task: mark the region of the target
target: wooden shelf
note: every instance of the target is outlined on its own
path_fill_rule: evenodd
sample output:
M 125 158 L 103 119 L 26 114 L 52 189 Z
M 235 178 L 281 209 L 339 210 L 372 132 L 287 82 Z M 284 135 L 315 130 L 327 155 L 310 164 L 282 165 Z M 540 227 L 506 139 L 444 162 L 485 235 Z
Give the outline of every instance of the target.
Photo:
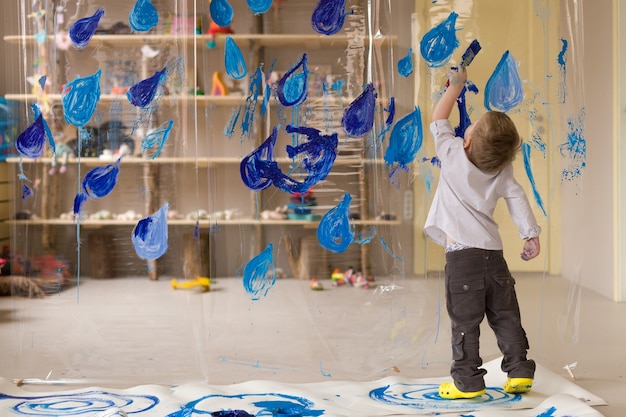
M 226 220 L 210 220 L 204 219 L 199 221 L 199 226 L 205 229 L 220 226 L 294 226 L 315 228 L 319 225 L 320 221 L 292 220 L 264 220 L 248 219 Z M 4 222 L 11 225 L 56 226 L 77 226 L 78 222 L 68 219 L 33 219 L 29 220 L 7 220 Z M 87 228 L 95 228 L 113 226 L 135 226 L 139 220 L 118 220 L 114 219 L 98 220 L 85 219 L 80 221 L 80 226 Z M 402 224 L 399 220 L 354 220 L 350 222 L 356 226 L 398 226 Z M 179 219 L 170 219 L 167 221 L 169 226 L 182 226 L 193 227 L 197 224 L 195 220 Z
M 172 105 L 181 104 L 192 104 L 196 103 L 200 106 L 214 105 L 219 106 L 235 106 L 244 103 L 247 97 L 243 95 L 213 96 L 214 95 L 164 95 L 158 99 L 158 104 Z M 37 95 L 31 94 L 6 94 L 4 97 L 8 100 L 28 102 L 34 102 L 40 99 Z M 110 103 L 116 101 L 128 102 L 127 95 L 101 94 L 99 103 Z M 61 101 L 61 94 L 47 94 L 46 96 L 50 101 L 57 102 Z M 262 97 L 258 99 L 261 101 Z
M 257 47 L 296 47 L 304 49 L 318 49 L 332 47 L 346 47 L 352 40 L 359 39 L 364 41 L 365 45 L 369 44 L 370 36 L 338 35 L 329 36 L 314 34 L 233 34 L 230 35 L 240 48 Z M 226 35 L 218 35 L 214 36 L 208 35 L 130 34 L 126 35 L 94 35 L 89 43 L 88 47 L 132 47 L 145 45 L 166 46 L 175 46 L 179 44 L 182 46 L 195 45 L 199 47 L 206 47 L 207 43 L 214 39 L 216 46 L 222 48 L 225 43 Z M 34 36 L 9 35 L 4 37 L 5 42 L 12 44 L 22 44 L 31 46 L 36 44 Z M 381 36 L 374 39 L 380 43 L 397 41 L 397 36 Z M 48 36 L 48 41 L 53 42 L 53 36 Z

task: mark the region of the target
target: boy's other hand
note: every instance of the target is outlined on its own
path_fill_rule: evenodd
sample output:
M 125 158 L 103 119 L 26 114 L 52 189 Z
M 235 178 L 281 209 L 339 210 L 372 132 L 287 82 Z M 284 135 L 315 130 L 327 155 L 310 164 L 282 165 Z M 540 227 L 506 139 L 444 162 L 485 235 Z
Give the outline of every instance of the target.
M 523 248 L 523 252 L 521 254 L 521 259 L 527 261 L 532 259 L 539 255 L 540 251 L 540 244 L 539 237 L 535 237 L 525 241 Z
M 467 79 L 467 72 L 464 66 L 461 65 L 460 67 L 451 67 L 449 73 L 449 84 L 453 86 L 463 86 Z

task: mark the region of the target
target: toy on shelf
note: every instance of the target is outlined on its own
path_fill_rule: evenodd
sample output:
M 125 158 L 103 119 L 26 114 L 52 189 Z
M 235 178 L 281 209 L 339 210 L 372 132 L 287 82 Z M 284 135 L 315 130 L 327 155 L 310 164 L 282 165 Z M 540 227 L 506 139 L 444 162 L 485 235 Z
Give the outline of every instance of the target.
M 205 291 L 210 291 L 210 277 L 198 277 L 193 280 L 190 280 L 182 282 L 178 282 L 177 279 L 172 279 L 171 283 L 173 289 L 188 289 L 200 287 Z
M 290 202 L 287 206 L 289 210 L 287 215 L 290 220 L 299 220 L 314 221 L 320 219 L 320 215 L 314 214 L 312 212 L 312 207 L 317 206 L 316 198 L 313 195 L 313 190 L 309 190 L 305 193 L 291 193 Z
M 335 286 L 340 286 L 346 284 L 347 282 L 345 279 L 344 275 L 339 268 L 336 268 L 331 275 L 332 284 Z
M 227 35 L 229 34 L 233 34 L 234 32 L 230 26 L 225 26 L 225 27 L 217 25 L 214 21 L 211 21 L 208 32 L 209 36 L 210 34 L 210 38 L 206 45 L 210 49 L 214 49 L 217 45 L 215 39 L 215 34 L 223 34 Z

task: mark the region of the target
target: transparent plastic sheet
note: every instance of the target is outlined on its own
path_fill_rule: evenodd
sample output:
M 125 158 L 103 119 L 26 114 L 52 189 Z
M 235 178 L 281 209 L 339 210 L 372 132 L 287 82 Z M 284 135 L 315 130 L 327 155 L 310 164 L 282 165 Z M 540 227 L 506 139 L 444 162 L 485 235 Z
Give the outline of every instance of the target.
M 559 151 L 564 135 L 560 121 L 564 114 L 576 118 L 585 98 L 568 84 L 581 79 L 579 7 L 579 2 L 416 2 L 415 9 L 406 2 L 348 0 L 344 29 L 349 47 L 265 46 L 262 59 L 254 42 L 242 47 L 249 77 L 228 87 L 241 90 L 242 104 L 225 105 L 202 101 L 202 96 L 180 97 L 176 95 L 212 91 L 214 71 L 223 71 L 224 45 L 208 49 L 205 37 L 174 36 L 165 44 L 156 41 L 142 56 L 138 45 L 94 44 L 85 50 L 62 53 L 59 46 L 47 43 L 48 66 L 67 82 L 101 69 L 120 74 L 134 73 L 136 82 L 169 65 L 170 96 L 161 95 L 158 111 L 138 112 L 116 98 L 101 102 L 92 121 L 99 126 L 114 116 L 137 128 L 137 138 L 171 118 L 175 123 L 159 158 L 186 157 L 186 163 L 134 164 L 122 161 L 115 194 L 85 203 L 83 216 L 114 208 L 117 215 L 140 206 L 145 217 L 165 203 L 187 219 L 201 218 L 199 236 L 194 238 L 195 222 L 183 225 L 170 221 L 169 251 L 153 265 L 138 258 L 129 235 L 133 225 L 91 228 L 87 221 L 68 227 L 33 225 L 13 227 L 12 249 L 26 260 L 42 254 L 50 238 L 71 266 L 71 286 L 40 301 L 15 297 L 10 301 L 18 317 L 12 324 L 15 338 L 4 342 L 17 372 L 6 376 L 128 386 L 143 383 L 176 383 L 203 380 L 218 384 L 257 379 L 292 381 L 365 380 L 391 375 L 439 375 L 447 373 L 449 337 L 443 304 L 443 256 L 439 248 L 423 241 L 421 230 L 438 176 L 426 120 L 445 84 L 447 69 L 475 38 L 484 46 L 468 70 L 479 91 L 467 96 L 469 114 L 474 120 L 484 111 L 483 92 L 486 81 L 507 49 L 519 64 L 518 71 L 524 87 L 524 100 L 510 113 L 531 148 L 530 165 L 538 188 L 533 190 L 523 176 L 526 171 L 521 154 L 516 163 L 517 176 L 526 188 L 543 230 L 549 230 L 552 209 L 564 183 L 559 165 L 578 162 L 577 156 Z M 339 154 L 347 159 L 313 190 L 318 204 L 311 213 L 320 217 L 338 204 L 348 190 L 353 197 L 349 208 L 367 222 L 357 223 L 357 240 L 341 255 L 321 248 L 314 227 L 297 222 L 259 223 L 291 203 L 289 194 L 273 186 L 256 194 L 243 186 L 237 161 L 250 154 L 270 135 L 272 126 L 281 126 L 275 150 L 283 172 L 293 172 L 284 148 L 302 142 L 305 136 L 285 133 L 285 125 L 316 127 L 325 132 L 341 130 L 341 113 L 371 82 L 378 93 L 373 131 L 357 141 L 340 134 Z M 304 104 L 287 108 L 273 95 L 263 115 L 259 97 L 253 123 L 243 126 L 251 77 L 262 61 L 265 76 L 280 77 L 300 60 L 304 51 L 317 82 Z M 312 33 L 307 22 L 315 2 L 284 2 L 259 17 L 239 4 L 232 27 L 235 33 Z M 74 161 L 63 174 L 45 175 L 50 165 L 23 166 L 29 179 L 42 179 L 32 198 L 14 196 L 15 212 L 42 210 L 52 188 L 63 195 L 60 212 L 68 212 L 83 176 L 95 165 Z M 424 145 L 409 168 L 387 165 L 383 159 L 390 142 L 386 122 L 390 97 L 395 97 L 396 121 L 419 105 L 424 126 Z M 20 34 L 36 33 L 36 22 L 29 15 L 39 8 L 64 7 L 65 26 L 105 6 L 102 27 L 110 28 L 127 17 L 130 4 L 96 1 L 19 3 Z M 429 67 L 419 54 L 419 42 L 428 31 L 449 17 L 452 11 L 458 13 L 456 28 L 460 44 L 449 62 L 438 68 Z M 260 295 L 245 291 L 245 267 L 271 244 L 278 279 Z M 116 249 L 111 281 L 90 277 L 95 245 Z M 209 15 L 208 2 L 153 0 L 155 6 L 176 16 Z M 22 91 L 28 92 L 35 87 L 28 80 L 40 55 L 31 43 L 19 42 Z M 345 273 L 350 267 L 374 278 L 370 289 L 333 285 L 330 274 L 336 269 Z M 574 281 L 563 316 L 567 339 L 575 340 L 580 299 Z M 501 214 L 511 269 L 528 268 L 514 260 L 521 247 L 514 228 Z M 195 273 L 211 277 L 211 291 L 172 290 L 170 279 L 192 280 Z M 396 64 L 412 48 L 415 69 L 409 77 L 399 76 Z M 322 83 L 344 81 L 342 92 L 325 101 Z M 63 26 L 52 19 L 58 12 L 45 15 L 47 32 L 58 35 Z M 128 291 L 101 298 L 109 282 Z M 51 102 L 49 124 L 64 116 Z M 484 345 L 484 357 L 497 356 L 496 343 Z M 323 291 L 312 291 L 310 279 L 318 277 L 324 286 Z M 164 34 L 173 29 L 160 21 L 154 31 Z M 27 103 L 22 104 L 27 124 L 34 120 Z M 232 135 L 225 134 L 234 116 L 239 115 Z M 146 275 L 158 270 L 159 280 L 152 283 Z M 62 87 L 51 77 L 51 95 Z M 542 272 L 547 267 L 534 263 L 530 270 Z M 568 57 L 565 67 L 559 67 L 562 52 Z M 46 358 L 45 365 L 31 359 L 33 355 Z M 578 177 L 567 178 L 568 187 L 577 183 Z M 113 76 L 105 88 L 121 81 Z M 541 197 L 545 215 L 533 194 Z M 375 220 L 395 218 L 386 225 Z M 149 200 L 159 190 L 158 202 Z M 63 181 L 73 173 L 73 183 Z

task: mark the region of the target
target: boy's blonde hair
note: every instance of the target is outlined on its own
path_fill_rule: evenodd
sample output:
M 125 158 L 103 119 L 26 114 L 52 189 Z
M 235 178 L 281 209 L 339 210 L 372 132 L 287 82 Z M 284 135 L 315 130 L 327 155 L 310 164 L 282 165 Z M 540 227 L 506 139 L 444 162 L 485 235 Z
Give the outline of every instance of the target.
M 489 111 L 483 115 L 473 128 L 470 134 L 471 143 L 468 157 L 473 164 L 481 170 L 487 172 L 496 172 L 501 170 L 513 161 L 521 145 L 521 140 L 515 125 L 509 116 L 504 113 L 496 111 Z

